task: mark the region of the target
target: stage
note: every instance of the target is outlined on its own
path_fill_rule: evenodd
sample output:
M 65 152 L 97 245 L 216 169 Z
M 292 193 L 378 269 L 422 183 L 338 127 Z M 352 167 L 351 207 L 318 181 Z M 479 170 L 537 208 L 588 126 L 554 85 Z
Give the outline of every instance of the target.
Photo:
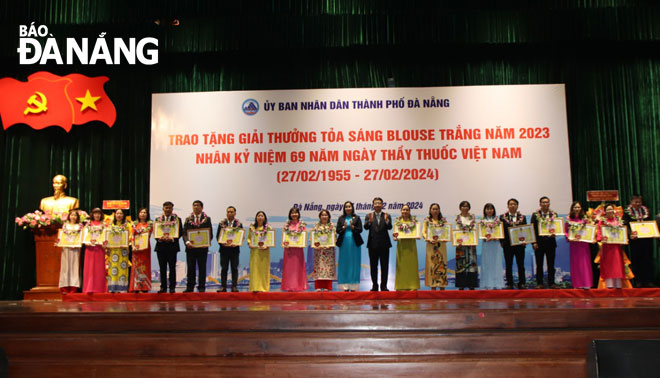
M 660 339 L 660 289 L 630 289 L 622 290 L 526 290 L 416 292 L 234 293 L 121 294 L 67 295 L 64 301 L 24 301 L 0 302 L 0 345 L 8 353 L 11 377 L 49 376 L 122 377 L 129 372 L 133 375 L 170 377 L 215 376 L 401 376 L 405 375 L 430 376 L 449 375 L 465 377 L 585 376 L 587 346 L 594 339 Z

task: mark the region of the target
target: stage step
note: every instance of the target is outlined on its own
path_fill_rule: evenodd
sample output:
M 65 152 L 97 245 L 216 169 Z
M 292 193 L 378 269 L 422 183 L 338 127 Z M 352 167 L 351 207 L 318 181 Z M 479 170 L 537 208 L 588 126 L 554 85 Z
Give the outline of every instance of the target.
M 0 332 L 139 332 L 155 332 L 272 331 L 367 331 L 372 332 L 417 331 L 498 330 L 548 329 L 592 329 L 617 327 L 626 328 L 654 328 L 660 326 L 660 307 L 560 309 L 554 308 L 495 309 L 453 310 L 425 310 L 403 305 L 387 309 L 367 309 L 363 311 L 325 310 L 308 311 L 303 304 L 295 309 L 277 309 L 269 310 L 267 305 L 237 305 L 232 308 L 215 309 L 213 303 L 184 302 L 182 308 L 171 308 L 167 305 L 151 304 L 153 310 L 134 309 L 133 304 L 112 304 L 109 312 L 94 312 L 92 303 L 87 311 L 71 312 L 0 313 Z
M 585 375 L 585 363 L 582 357 L 531 357 L 507 356 L 503 355 L 494 357 L 484 356 L 475 357 L 457 356 L 434 356 L 430 357 L 402 356 L 390 358 L 374 357 L 353 358 L 341 357 L 291 357 L 269 358 L 241 357 L 213 358 L 127 358 L 83 359 L 73 357 L 65 359 L 42 359 L 37 363 L 32 359 L 12 359 L 11 377 L 30 377 L 45 376 L 53 378 L 87 377 L 122 378 L 127 376 L 173 378 L 190 378 L 228 376 L 237 377 L 379 377 L 423 377 L 455 376 L 472 378 L 497 377 L 517 378 L 522 377 L 580 377 Z M 114 350 L 108 350 L 107 354 L 112 355 Z
M 332 376 L 360 377 L 407 376 L 528 377 L 532 376 L 585 377 L 588 346 L 593 339 L 660 339 L 660 298 L 602 298 L 594 299 L 427 300 L 266 302 L 222 301 L 158 302 L 0 303 L 0 345 L 10 358 L 10 377 L 124 377 L 128 375 L 172 377 L 231 376 L 319 377 Z
M 207 357 L 252 356 L 268 357 L 285 356 L 357 356 L 490 355 L 515 355 L 520 357 L 585 355 L 590 341 L 596 339 L 660 339 L 660 330 L 563 330 L 549 330 L 470 332 L 297 332 L 244 332 L 156 333 L 110 333 L 106 334 L 90 333 L 0 334 L 0 345 L 4 345 L 9 356 L 25 358 L 67 358 L 71 356 L 84 356 L 88 358 L 104 358 L 111 349 L 112 355 L 118 358 L 145 357 Z M 58 348 L 52 348 L 55 339 Z

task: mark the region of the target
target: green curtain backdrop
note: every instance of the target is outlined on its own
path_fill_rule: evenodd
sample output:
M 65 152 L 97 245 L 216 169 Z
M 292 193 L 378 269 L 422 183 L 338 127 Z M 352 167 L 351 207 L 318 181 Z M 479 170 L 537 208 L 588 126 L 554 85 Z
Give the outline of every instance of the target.
M 99 206 L 103 199 L 129 199 L 134 209 L 148 204 L 151 93 L 164 92 L 314 88 L 385 87 L 391 77 L 398 87 L 566 83 L 573 194 L 576 200 L 585 200 L 586 189 L 618 189 L 625 205 L 632 193 L 643 193 L 647 205 L 656 213 L 660 211 L 659 149 L 660 107 L 660 7 L 655 2 L 614 0 L 572 1 L 388 1 L 374 0 L 206 1 L 24 0 L 0 2 L 0 76 L 25 80 L 30 73 L 43 70 L 62 75 L 77 72 L 90 76 L 105 75 L 111 78 L 105 89 L 117 108 L 117 121 L 112 129 L 98 122 L 75 127 L 68 133 L 55 126 L 38 132 L 22 124 L 0 131 L 0 175 L 0 299 L 16 299 L 35 284 L 35 261 L 32 234 L 17 227 L 13 219 L 37 208 L 41 198 L 51 194 L 50 178 L 61 172 L 71 180 L 69 194 L 79 198 L 83 209 Z M 19 24 L 46 24 L 56 39 L 90 37 L 106 32 L 108 38 L 153 36 L 159 38 L 159 64 L 155 66 L 38 66 L 19 66 L 17 53 Z M 173 18 L 180 20 L 180 26 L 168 25 Z

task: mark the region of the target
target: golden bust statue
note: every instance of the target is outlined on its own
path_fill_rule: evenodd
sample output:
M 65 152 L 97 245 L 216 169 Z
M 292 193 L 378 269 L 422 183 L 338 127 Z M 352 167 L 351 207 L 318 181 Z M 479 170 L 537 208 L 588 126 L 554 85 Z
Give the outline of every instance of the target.
M 65 190 L 67 189 L 68 181 L 64 175 L 57 175 L 52 179 L 52 184 L 54 191 L 54 196 L 43 198 L 40 204 L 40 209 L 48 214 L 60 214 L 65 213 L 73 209 L 76 209 L 80 206 L 77 198 L 66 196 Z

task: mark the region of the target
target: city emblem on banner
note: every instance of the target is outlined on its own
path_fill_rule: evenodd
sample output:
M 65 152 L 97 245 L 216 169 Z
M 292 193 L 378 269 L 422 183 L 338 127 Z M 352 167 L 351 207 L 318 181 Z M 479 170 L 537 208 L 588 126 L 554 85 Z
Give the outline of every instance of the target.
M 106 76 L 90 77 L 77 73 L 61 76 L 42 71 L 29 76 L 26 83 L 12 78 L 0 78 L 0 116 L 4 130 L 16 124 L 25 124 L 38 130 L 51 126 L 58 126 L 69 132 L 74 125 L 82 125 L 92 121 L 100 121 L 112 128 L 116 119 L 116 108 L 104 90 L 104 84 L 110 79 Z
M 258 101 L 255 100 L 250 98 L 250 99 L 245 100 L 242 105 L 242 109 L 245 115 L 252 116 L 258 113 L 259 109 L 259 105 Z

